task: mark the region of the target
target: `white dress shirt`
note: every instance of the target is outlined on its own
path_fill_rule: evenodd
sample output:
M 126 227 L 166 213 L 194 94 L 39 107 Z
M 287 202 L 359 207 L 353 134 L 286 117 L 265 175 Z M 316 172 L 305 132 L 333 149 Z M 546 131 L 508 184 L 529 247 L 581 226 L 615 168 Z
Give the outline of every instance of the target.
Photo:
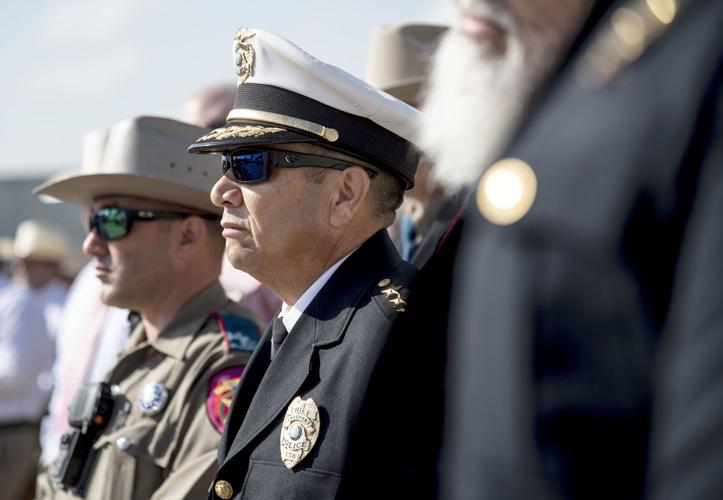
M 305 310 L 319 292 L 335 272 L 348 257 L 356 251 L 355 249 L 337 262 L 324 272 L 302 295 L 295 304 L 290 305 L 283 303 L 278 317 L 281 317 L 287 332 L 291 333 L 294 326 Z
M 54 340 L 48 330 L 46 319 L 46 297 L 43 290 L 35 291 L 20 283 L 13 283 L 0 290 L 0 424 L 21 421 L 33 422 L 39 420 L 46 410 L 51 386 L 47 383 L 52 380 L 50 373 L 54 357 Z

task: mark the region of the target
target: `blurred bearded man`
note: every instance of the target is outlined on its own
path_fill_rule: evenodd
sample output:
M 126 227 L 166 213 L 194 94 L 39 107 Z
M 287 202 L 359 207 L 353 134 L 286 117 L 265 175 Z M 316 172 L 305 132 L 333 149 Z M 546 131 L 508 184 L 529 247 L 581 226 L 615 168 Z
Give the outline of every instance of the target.
M 470 114 L 497 121 L 493 108 L 479 108 L 483 88 L 453 89 L 443 101 L 466 134 L 461 142 L 439 134 L 437 152 L 448 160 L 438 174 L 450 177 L 455 170 L 472 183 L 472 195 L 461 216 L 464 225 L 457 234 L 450 316 L 447 411 L 442 466 L 444 498 L 557 499 L 719 499 L 723 490 L 723 457 L 721 453 L 723 338 L 721 295 L 723 238 L 720 228 L 723 194 L 723 3 L 717 0 L 663 2 L 632 0 L 596 1 L 588 25 L 540 93 L 536 91 L 509 139 L 480 154 L 485 132 Z M 465 3 L 459 29 L 472 44 L 501 38 Z M 541 19 L 544 12 L 568 20 L 572 11 L 568 2 L 530 2 L 506 2 L 513 19 L 523 20 L 518 5 L 527 5 L 532 19 Z M 455 56 L 436 62 L 454 81 Z M 481 64 L 467 63 L 472 73 L 481 74 Z M 430 127 L 453 127 L 452 121 Z
M 594 0 L 492 1 L 456 0 L 460 13 L 459 21 L 445 36 L 435 57 L 427 100 L 423 105 L 421 147 L 434 163 L 433 176 L 450 194 L 462 190 L 476 181 L 485 166 L 495 159 L 518 124 L 522 121 L 537 91 L 558 68 L 594 6 Z M 437 490 L 438 451 L 441 445 L 440 430 L 453 415 L 443 410 L 446 391 L 443 383 L 447 364 L 447 334 L 451 291 L 460 234 L 466 221 L 458 215 L 443 234 L 431 243 L 435 249 L 431 258 L 421 270 L 411 294 L 407 313 L 396 326 L 400 347 L 410 364 L 403 372 L 410 374 L 410 380 L 400 383 L 400 408 L 421 400 L 426 401 L 424 444 L 409 444 L 414 482 L 420 496 Z M 427 360 L 423 374 L 410 360 Z M 450 361 L 450 371 L 458 368 Z
M 593 7 L 594 0 L 452 0 L 459 12 L 459 21 L 443 39 L 434 60 L 428 96 L 423 108 L 420 145 L 436 164 L 432 172 L 435 179 L 451 193 L 476 180 L 484 167 L 494 160 L 523 116 L 535 93 L 559 64 Z

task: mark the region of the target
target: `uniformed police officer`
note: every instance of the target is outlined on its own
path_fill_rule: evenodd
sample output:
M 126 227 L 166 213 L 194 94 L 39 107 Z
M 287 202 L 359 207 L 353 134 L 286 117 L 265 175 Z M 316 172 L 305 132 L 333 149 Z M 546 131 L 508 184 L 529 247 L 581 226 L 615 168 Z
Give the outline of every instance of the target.
M 284 301 L 281 312 L 262 339 L 249 364 L 238 390 L 219 451 L 220 469 L 211 490 L 212 498 L 332 498 L 376 490 L 371 480 L 381 482 L 395 470 L 390 459 L 396 446 L 382 438 L 383 414 L 392 410 L 370 402 L 376 397 L 368 385 L 384 363 L 389 330 L 397 315 L 404 314 L 406 289 L 415 269 L 401 261 L 385 230 L 402 200 L 403 189 L 411 186 L 420 153 L 409 139 L 418 111 L 334 67 L 322 63 L 281 37 L 263 31 L 241 28 L 233 44 L 237 56 L 238 96 L 225 126 L 205 135 L 189 148 L 192 152 L 220 152 L 224 173 L 211 192 L 214 203 L 224 209 L 222 223 L 229 261 L 273 289 Z
M 451 335 L 450 413 L 447 438 L 446 491 L 448 498 L 624 498 L 717 499 L 723 491 L 723 392 L 723 294 L 723 234 L 720 223 L 723 204 L 723 3 L 717 0 L 657 1 L 616 0 L 584 41 L 499 160 L 487 165 L 464 216 L 452 310 L 455 327 Z
M 61 454 L 39 478 L 39 498 L 142 499 L 195 498 L 204 495 L 215 468 L 215 452 L 224 424 L 232 390 L 259 336 L 249 313 L 230 302 L 218 282 L 224 243 L 218 224 L 218 211 L 208 199 L 214 165 L 205 158 L 189 156 L 186 144 L 205 129 L 167 119 L 141 116 L 112 127 L 100 171 L 60 177 L 38 188 L 37 192 L 85 206 L 89 232 L 82 249 L 95 260 L 97 277 L 102 283 L 103 302 L 140 313 L 140 320 L 104 383 L 82 388 L 69 410 L 71 429 L 61 441 Z

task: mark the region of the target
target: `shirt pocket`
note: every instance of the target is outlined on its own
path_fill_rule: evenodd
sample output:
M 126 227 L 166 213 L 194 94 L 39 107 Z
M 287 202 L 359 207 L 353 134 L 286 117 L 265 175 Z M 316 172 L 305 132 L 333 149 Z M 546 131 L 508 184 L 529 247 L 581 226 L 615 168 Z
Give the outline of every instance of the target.
M 308 469 L 291 470 L 280 464 L 265 461 L 251 460 L 240 498 L 257 500 L 298 499 L 321 499 L 334 498 L 341 482 L 341 474 L 333 472 L 307 468 Z
M 164 440 L 157 421 L 144 419 L 113 431 L 100 437 L 94 446 L 98 453 L 98 458 L 89 491 L 99 498 L 118 500 L 148 499 L 164 480 L 168 457 L 165 447 L 160 445 Z

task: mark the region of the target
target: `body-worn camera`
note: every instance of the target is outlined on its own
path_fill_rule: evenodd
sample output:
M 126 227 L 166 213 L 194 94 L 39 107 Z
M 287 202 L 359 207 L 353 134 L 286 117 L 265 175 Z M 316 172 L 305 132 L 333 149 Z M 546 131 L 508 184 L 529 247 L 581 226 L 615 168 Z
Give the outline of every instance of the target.
M 71 427 L 61 438 L 60 445 L 60 453 L 52 468 L 51 478 L 65 490 L 71 489 L 76 495 L 82 495 L 83 486 L 92 462 L 93 446 L 95 442 L 106 427 L 111 417 L 114 403 L 111 386 L 104 382 L 84 385 L 75 396 L 69 410 L 69 423 Z

